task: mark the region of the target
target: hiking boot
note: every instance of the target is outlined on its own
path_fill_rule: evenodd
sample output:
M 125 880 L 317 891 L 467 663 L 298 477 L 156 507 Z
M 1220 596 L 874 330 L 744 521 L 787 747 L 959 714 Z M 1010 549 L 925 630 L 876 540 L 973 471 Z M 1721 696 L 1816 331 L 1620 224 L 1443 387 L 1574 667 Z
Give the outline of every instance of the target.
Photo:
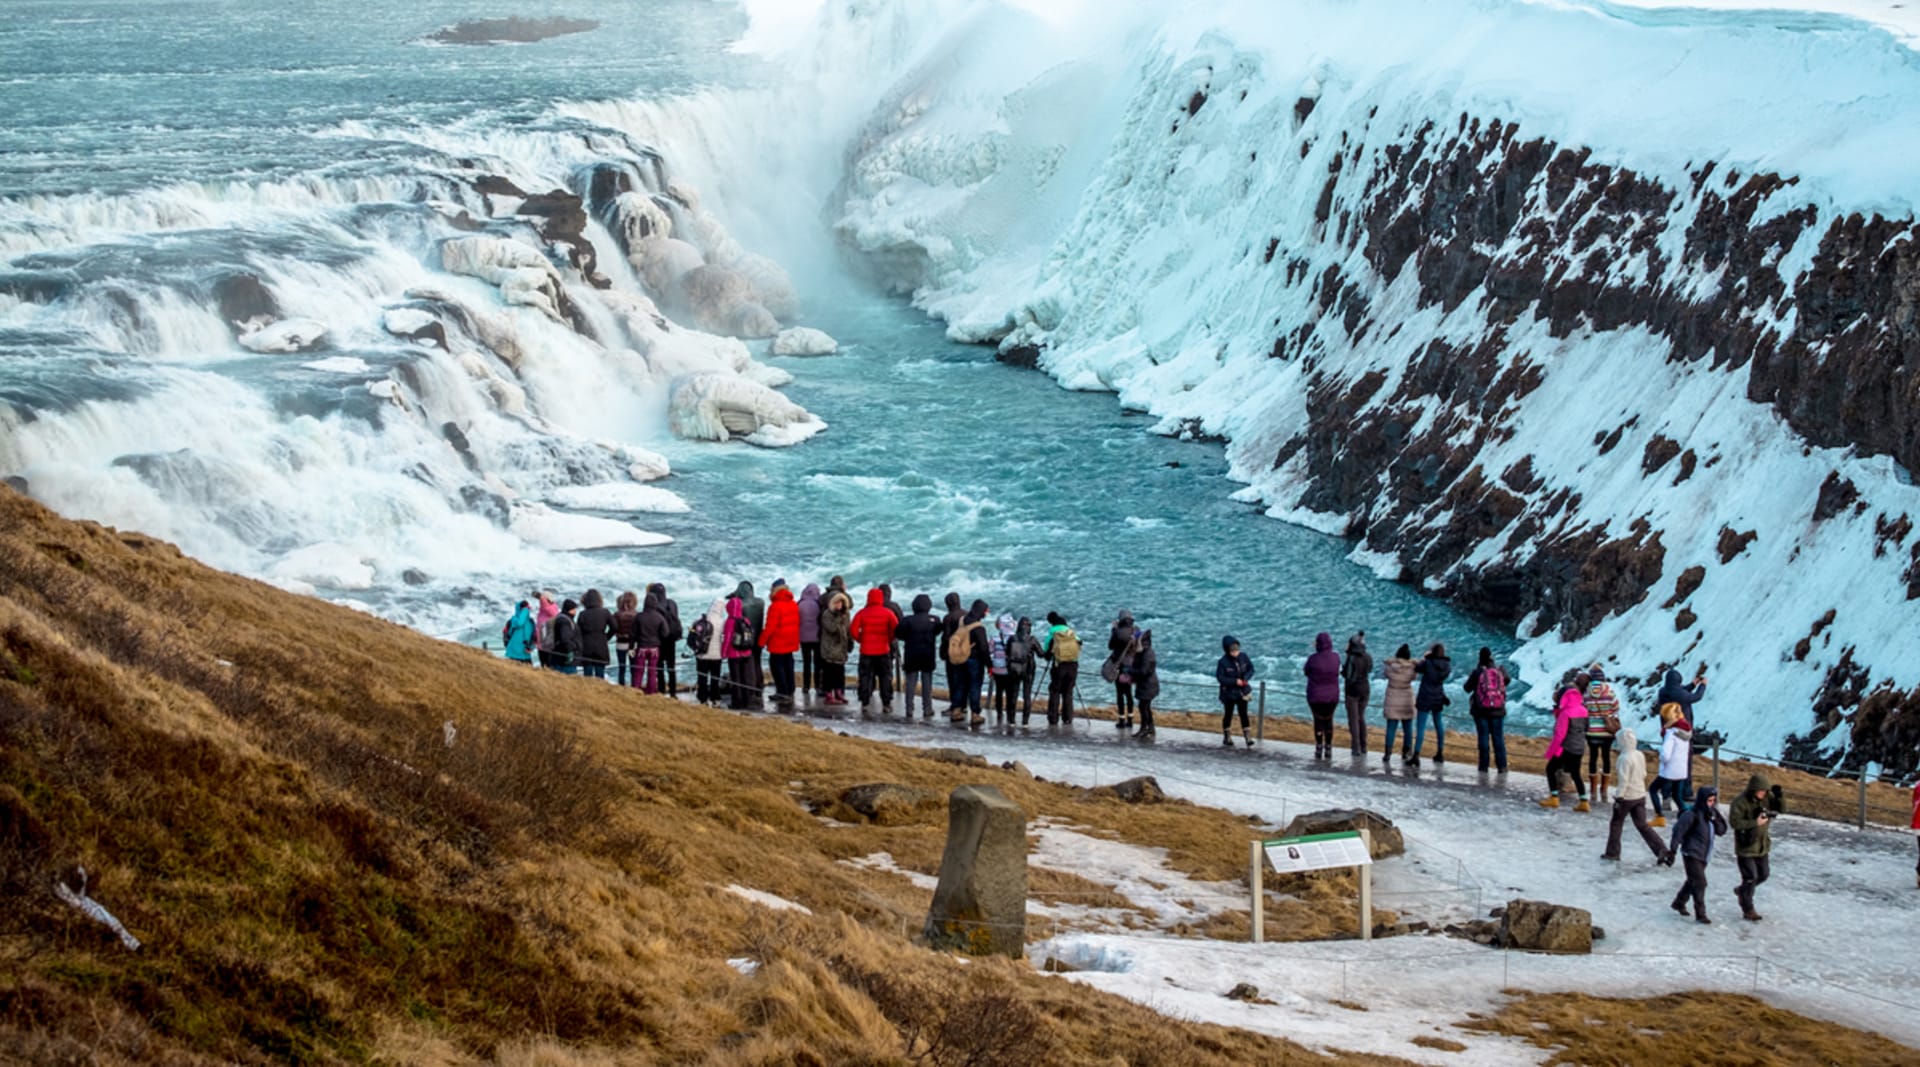
M 1616 854 L 1607 854 L 1603 853 L 1600 857 L 1603 861 L 1619 861 L 1621 857 Z
M 1558 809 L 1561 805 L 1560 797 L 1556 794 L 1548 797 L 1538 802 L 1540 807 L 1550 809 Z
M 1437 749 L 1432 761 L 1437 765 L 1444 763 L 1444 753 Z
M 1748 907 L 1742 910 L 1742 918 L 1747 921 L 1754 922 L 1762 921 L 1762 916 L 1750 907 Z
M 1684 917 L 1689 915 L 1688 908 L 1683 900 L 1676 900 L 1669 906 L 1677 913 Z
M 1233 746 L 1232 735 L 1229 733 L 1224 733 L 1222 742 L 1223 747 L 1232 748 Z
M 1420 765 L 1420 758 L 1416 755 L 1407 758 L 1403 760 L 1405 766 L 1417 769 Z
M 1578 812 L 1588 812 L 1591 810 L 1589 802 L 1585 797 L 1581 797 L 1573 809 Z
M 1703 914 L 1695 916 L 1695 923 L 1702 925 L 1711 925 L 1711 920 Z
M 975 714 L 970 717 L 969 721 L 971 726 L 976 728 L 984 724 L 986 720 L 984 716 L 979 714 Z
M 1656 815 L 1650 822 L 1651 826 L 1657 828 L 1663 828 L 1667 826 L 1667 821 L 1663 815 Z
M 1675 860 L 1675 853 L 1669 849 L 1661 855 L 1656 862 L 1659 866 L 1671 867 Z
M 1243 731 L 1243 737 L 1246 747 L 1250 749 L 1254 747 L 1256 743 L 1252 736 Z

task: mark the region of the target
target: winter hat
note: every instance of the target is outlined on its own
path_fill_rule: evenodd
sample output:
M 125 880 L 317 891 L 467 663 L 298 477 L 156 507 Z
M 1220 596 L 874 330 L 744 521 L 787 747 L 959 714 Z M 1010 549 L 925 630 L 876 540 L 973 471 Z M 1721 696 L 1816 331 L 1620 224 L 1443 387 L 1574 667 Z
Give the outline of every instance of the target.
M 1603 667 L 1600 663 L 1596 662 L 1589 666 L 1587 672 L 1591 680 L 1595 682 L 1606 681 L 1607 677 Z
M 561 606 L 562 613 L 572 613 L 578 608 L 578 604 L 573 599 L 569 598 L 564 600 Z

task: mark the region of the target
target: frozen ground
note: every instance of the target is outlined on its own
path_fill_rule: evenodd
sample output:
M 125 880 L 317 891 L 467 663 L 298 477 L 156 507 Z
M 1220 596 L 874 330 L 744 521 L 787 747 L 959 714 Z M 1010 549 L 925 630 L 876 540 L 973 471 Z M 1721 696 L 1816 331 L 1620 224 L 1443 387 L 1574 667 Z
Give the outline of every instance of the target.
M 1164 932 L 1060 933 L 1031 947 L 1036 963 L 1052 956 L 1087 969 L 1068 976 L 1170 1013 L 1282 1035 L 1314 1046 L 1391 1054 L 1434 1063 L 1537 1063 L 1542 1052 L 1506 1039 L 1453 1030 L 1450 1025 L 1493 1008 L 1506 988 L 1629 996 L 1702 989 L 1754 994 L 1793 1010 L 1871 1030 L 1920 1047 L 1920 964 L 1912 929 L 1920 898 L 1913 885 L 1914 842 L 1908 834 L 1846 827 L 1787 815 L 1774 830 L 1774 872 L 1758 896 L 1764 923 L 1742 923 L 1732 893 L 1737 880 L 1729 836 L 1717 850 L 1710 874 L 1710 927 L 1699 926 L 1666 908 L 1681 875 L 1658 866 L 1630 830 L 1618 865 L 1598 860 L 1607 827 L 1606 813 L 1547 812 L 1533 804 L 1541 786 L 1535 774 L 1483 785 L 1473 768 L 1472 738 L 1452 737 L 1453 763 L 1383 774 L 1376 755 L 1356 764 L 1342 753 L 1330 766 L 1315 767 L 1305 746 L 1274 743 L 1224 753 L 1213 735 L 1166 729 L 1150 748 L 1117 741 L 1108 722 L 1083 723 L 1069 736 L 1048 736 L 1044 727 L 1010 736 L 900 723 L 820 719 L 815 725 L 908 746 L 960 746 L 998 762 L 1018 759 L 1042 778 L 1089 786 L 1152 773 L 1169 795 L 1257 817 L 1275 828 L 1301 812 L 1356 804 L 1386 814 L 1406 833 L 1408 853 L 1376 865 L 1376 905 L 1434 925 L 1478 916 L 1514 897 L 1543 899 L 1590 909 L 1607 934 L 1590 958 L 1501 952 L 1442 936 L 1261 945 L 1175 938 Z M 1075 862 L 1066 847 L 1055 847 L 1045 862 L 1111 886 L 1125 878 L 1097 848 Z M 1471 1048 L 1467 1058 L 1410 1044 L 1437 1029 Z M 1241 981 L 1253 983 L 1272 1005 L 1232 1002 L 1222 995 Z M 1365 1005 L 1364 1014 L 1335 1001 Z

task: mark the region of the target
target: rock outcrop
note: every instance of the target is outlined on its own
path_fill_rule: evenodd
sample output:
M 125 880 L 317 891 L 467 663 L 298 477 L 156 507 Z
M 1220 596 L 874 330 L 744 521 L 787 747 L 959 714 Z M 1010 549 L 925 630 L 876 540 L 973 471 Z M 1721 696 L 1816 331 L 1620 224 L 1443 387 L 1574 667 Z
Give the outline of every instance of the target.
M 1376 860 L 1405 853 L 1404 837 L 1391 820 L 1377 813 L 1364 809 L 1331 809 L 1299 815 L 1290 821 L 1282 832 L 1281 837 L 1297 837 L 1328 833 L 1368 831 L 1370 838 L 1370 853 Z
M 1591 953 L 1594 935 L 1590 912 L 1582 909 L 1542 902 L 1516 899 L 1509 902 L 1500 918 L 1501 924 L 1496 943 L 1503 947 L 1567 954 Z

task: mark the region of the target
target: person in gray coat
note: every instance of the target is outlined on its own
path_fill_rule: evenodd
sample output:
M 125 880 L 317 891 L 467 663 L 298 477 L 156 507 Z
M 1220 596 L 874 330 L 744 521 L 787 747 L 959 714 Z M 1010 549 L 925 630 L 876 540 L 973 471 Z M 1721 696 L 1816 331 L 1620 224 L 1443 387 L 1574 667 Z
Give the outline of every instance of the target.
M 1350 638 L 1342 667 L 1343 689 L 1348 728 L 1350 735 L 1350 755 L 1363 756 L 1368 753 L 1368 730 L 1366 710 L 1370 697 L 1370 688 L 1374 662 L 1366 646 L 1365 631 L 1359 631 Z
M 745 698 L 747 710 L 763 710 L 765 685 L 761 652 L 757 644 L 749 655 L 745 671 Z M 764 632 L 766 606 L 764 601 L 755 594 L 751 583 L 743 580 L 738 584 L 734 596 L 742 601 L 742 616 L 751 624 L 751 632 L 756 636 Z

